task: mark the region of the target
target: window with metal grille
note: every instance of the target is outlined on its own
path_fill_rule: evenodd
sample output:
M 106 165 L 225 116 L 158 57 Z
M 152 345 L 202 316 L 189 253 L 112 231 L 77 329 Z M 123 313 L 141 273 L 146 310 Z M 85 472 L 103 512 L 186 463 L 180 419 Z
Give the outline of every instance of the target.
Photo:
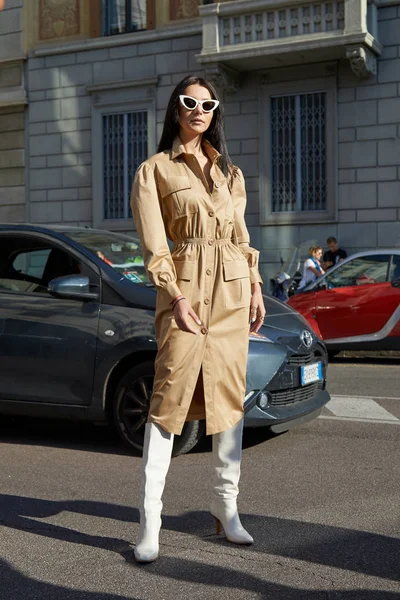
M 134 176 L 138 166 L 148 157 L 148 111 L 136 111 L 116 114 L 106 114 L 102 115 L 103 131 L 103 185 L 104 219 L 126 219 L 131 217 L 130 200 L 130 192 Z
M 276 213 L 300 211 L 322 211 L 327 209 L 327 174 L 326 139 L 326 92 L 317 92 L 271 97 L 271 190 L 272 212 Z
M 148 28 L 147 17 L 148 19 L 148 0 L 103 0 L 103 34 L 106 36 L 120 34 L 135 31 L 144 30 Z

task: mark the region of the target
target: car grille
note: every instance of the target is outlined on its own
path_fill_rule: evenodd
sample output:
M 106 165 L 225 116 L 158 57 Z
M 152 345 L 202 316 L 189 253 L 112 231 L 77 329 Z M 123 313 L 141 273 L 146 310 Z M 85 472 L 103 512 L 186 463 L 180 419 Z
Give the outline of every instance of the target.
M 289 358 L 288 363 L 289 365 L 298 366 L 302 366 L 310 364 L 314 362 L 315 362 L 316 357 L 314 352 L 311 353 L 302 355 L 296 354 L 292 354 Z
M 293 388 L 277 391 L 273 391 L 269 392 L 270 398 L 270 406 L 282 406 L 298 402 L 304 402 L 312 399 L 319 389 L 322 389 L 323 383 L 320 381 L 303 387 Z

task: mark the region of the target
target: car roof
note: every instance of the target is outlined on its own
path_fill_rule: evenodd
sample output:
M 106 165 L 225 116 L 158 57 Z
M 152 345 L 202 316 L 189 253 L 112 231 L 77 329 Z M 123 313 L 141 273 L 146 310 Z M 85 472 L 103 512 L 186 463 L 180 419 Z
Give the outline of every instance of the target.
M 390 247 L 386 248 L 374 249 L 363 251 L 348 255 L 346 259 L 343 260 L 347 262 L 350 259 L 372 255 L 385 255 L 389 253 L 398 254 L 400 254 L 400 247 L 395 247 L 389 248 Z
M 69 231 L 74 232 L 72 231 L 80 232 L 89 231 L 101 233 L 104 233 L 106 230 L 87 227 L 71 226 L 67 224 L 59 224 L 55 225 L 49 224 L 42 224 L 20 223 L 0 223 L 0 231 L 10 229 L 8 230 L 31 231 L 46 232 L 50 233 L 54 232 L 61 233 Z

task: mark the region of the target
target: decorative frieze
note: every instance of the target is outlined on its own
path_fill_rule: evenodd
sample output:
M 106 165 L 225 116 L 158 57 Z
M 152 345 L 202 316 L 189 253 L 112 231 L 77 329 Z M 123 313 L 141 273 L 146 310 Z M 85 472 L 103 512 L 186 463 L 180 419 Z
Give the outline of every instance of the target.
M 198 8 L 199 0 L 170 0 L 170 17 L 171 21 L 198 17 L 199 13 Z
M 39 5 L 39 39 L 42 41 L 55 39 L 61 37 L 65 37 L 74 36 L 80 33 L 80 4 L 79 0 L 40 0 Z

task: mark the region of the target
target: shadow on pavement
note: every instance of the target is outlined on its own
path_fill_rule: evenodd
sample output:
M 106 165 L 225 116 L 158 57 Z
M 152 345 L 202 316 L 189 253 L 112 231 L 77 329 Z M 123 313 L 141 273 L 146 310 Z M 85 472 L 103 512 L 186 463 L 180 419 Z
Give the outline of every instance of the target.
M 383 535 L 331 526 L 265 516 L 242 514 L 243 525 L 251 532 L 257 532 L 257 539 L 252 551 L 324 565 L 372 576 L 390 579 L 397 581 L 399 574 L 398 551 L 398 541 L 394 538 Z M 105 503 L 75 500 L 60 502 L 8 495 L 0 495 L 0 524 L 13 529 L 30 532 L 38 535 L 71 543 L 85 545 L 118 553 L 130 563 L 133 558 L 133 549 L 129 542 L 116 538 L 88 534 L 46 522 L 41 523 L 36 520 L 50 517 L 65 511 L 130 523 L 137 523 L 139 519 L 138 509 Z M 214 536 L 210 514 L 204 511 L 187 512 L 181 516 L 163 516 L 163 530 L 169 530 L 200 537 L 214 545 L 223 546 L 231 545 L 223 538 Z
M 0 576 L 1 588 L 4 600 L 94 600 L 135 600 L 133 596 L 129 597 L 99 592 L 92 592 L 67 588 L 39 581 L 28 577 L 12 567 L 4 560 L 0 559 Z
M 82 422 L 63 420 L 35 418 L 18 416 L 18 417 L 2 415 L 0 427 L 0 437 L 3 442 L 14 444 L 60 448 L 115 455 L 140 457 L 141 453 L 125 448 L 118 436 L 111 426 L 103 425 L 95 425 L 89 422 Z M 276 438 L 278 434 L 273 434 L 266 426 L 257 428 L 248 428 L 244 430 L 243 443 L 243 449 L 261 444 L 270 439 Z M 204 436 L 189 454 L 210 453 L 212 448 L 212 436 Z
M 229 598 L 235 598 L 233 590 L 240 589 L 246 592 L 253 592 L 258 593 L 261 599 L 276 600 L 328 600 L 376 600 L 398 600 L 398 595 L 393 592 L 357 589 L 353 590 L 314 590 L 291 587 L 265 581 L 249 574 L 234 569 L 201 563 L 180 558 L 162 557 L 157 562 L 146 565 L 138 565 L 133 559 L 132 564 L 139 569 L 145 568 L 146 572 L 170 578 L 182 582 L 197 583 L 201 585 L 216 586 L 231 590 Z
M 89 422 L 31 417 L 1 415 L 0 433 L 1 441 L 14 444 L 59 448 L 120 455 L 134 456 L 133 452 L 125 448 L 111 426 L 105 425 L 98 426 Z
M 398 598 L 397 594 L 393 592 L 357 589 L 353 590 L 313 590 L 296 588 L 269 582 L 243 572 L 224 567 L 214 566 L 180 558 L 162 557 L 157 562 L 146 565 L 138 565 L 132 558 L 132 565 L 139 569 L 145 569 L 148 575 L 152 574 L 174 580 L 180 583 L 185 582 L 230 589 L 230 597 L 234 598 L 234 590 L 257 593 L 260 599 L 279 600 L 326 600 L 327 596 L 331 600 L 394 600 Z M 7 600 L 136 600 L 133 596 L 124 596 L 98 592 L 91 592 L 63 587 L 29 578 L 12 567 L 4 560 L 0 560 L 0 575 L 2 586 L 2 590 L 7 592 Z

